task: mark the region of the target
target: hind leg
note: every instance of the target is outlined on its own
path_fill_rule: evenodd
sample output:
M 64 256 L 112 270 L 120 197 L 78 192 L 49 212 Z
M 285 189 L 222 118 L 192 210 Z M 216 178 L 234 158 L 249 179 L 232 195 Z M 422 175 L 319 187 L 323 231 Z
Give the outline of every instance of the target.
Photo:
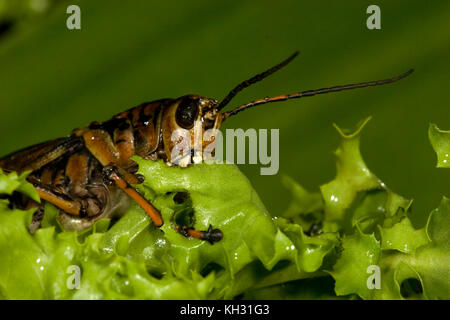
M 44 216 L 44 203 L 40 203 L 42 204 L 39 204 L 36 210 L 33 215 L 32 221 L 29 227 L 28 226 L 28 230 L 30 234 L 34 234 L 36 230 L 40 228 L 41 227 L 41 223 Z
M 44 212 L 44 202 L 38 203 L 35 201 L 18 192 L 14 192 L 12 196 L 8 197 L 10 204 L 10 208 L 16 208 L 22 210 L 26 210 L 35 209 L 32 219 L 31 223 L 28 227 L 28 231 L 32 234 L 40 227 Z

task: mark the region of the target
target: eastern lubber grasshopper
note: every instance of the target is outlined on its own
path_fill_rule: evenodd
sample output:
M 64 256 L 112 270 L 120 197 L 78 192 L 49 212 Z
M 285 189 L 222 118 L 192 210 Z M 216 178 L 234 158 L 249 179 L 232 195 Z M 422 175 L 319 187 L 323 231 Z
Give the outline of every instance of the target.
M 239 84 L 220 103 L 213 99 L 192 94 L 173 99 L 163 99 L 145 103 L 123 112 L 104 122 L 93 122 L 87 127 L 73 130 L 70 136 L 53 140 L 29 147 L 0 159 L 0 167 L 7 171 L 31 171 L 27 179 L 37 190 L 41 199 L 51 203 L 60 209 L 59 220 L 66 229 L 79 230 L 90 226 L 94 221 L 127 210 L 130 198 L 136 201 L 145 211 L 157 227 L 163 226 L 163 220 L 160 214 L 132 185 L 141 183 L 144 177 L 137 175 L 137 164 L 129 158 L 134 155 L 153 160 L 162 159 L 168 164 L 172 164 L 171 153 L 174 143 L 171 139 L 172 133 L 176 129 L 186 130 L 192 134 L 194 129 L 205 131 L 209 129 L 219 129 L 222 122 L 241 111 L 257 105 L 339 91 L 391 83 L 408 76 L 413 70 L 393 78 L 382 80 L 293 93 L 259 99 L 237 107 L 227 112 L 220 112 L 238 92 L 270 75 L 285 66 L 297 56 L 298 51 L 281 63 Z M 211 227 L 206 231 L 198 231 L 190 227 L 178 225 L 174 227 L 184 236 L 198 238 L 214 243 L 222 239 L 222 232 Z M 30 230 L 32 232 L 39 227 L 43 212 L 42 203 L 35 214 Z M 27 208 L 31 205 L 31 200 L 20 197 L 14 200 L 15 205 Z

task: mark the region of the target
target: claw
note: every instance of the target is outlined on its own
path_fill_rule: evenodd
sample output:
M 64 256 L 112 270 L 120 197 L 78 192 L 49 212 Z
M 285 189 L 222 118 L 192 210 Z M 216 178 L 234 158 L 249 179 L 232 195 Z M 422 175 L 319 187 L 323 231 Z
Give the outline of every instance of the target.
M 190 228 L 186 226 L 178 226 L 178 225 L 174 227 L 178 230 L 178 232 L 181 234 L 186 237 L 191 237 L 207 241 L 211 244 L 213 244 L 223 239 L 223 234 L 221 230 L 217 229 L 212 229 L 212 225 L 210 225 L 207 231 L 199 231 L 192 228 Z
M 207 241 L 211 244 L 215 244 L 214 243 L 219 241 L 222 240 L 223 236 L 223 234 L 221 230 L 217 229 L 212 229 L 212 225 L 210 224 L 208 229 L 205 233 L 204 231 L 203 234 L 202 240 L 203 239 Z

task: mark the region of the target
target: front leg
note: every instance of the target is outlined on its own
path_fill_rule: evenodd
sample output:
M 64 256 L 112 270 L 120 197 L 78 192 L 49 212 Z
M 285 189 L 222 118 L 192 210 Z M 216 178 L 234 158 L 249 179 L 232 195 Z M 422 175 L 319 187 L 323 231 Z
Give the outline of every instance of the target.
M 212 225 L 210 225 L 207 231 L 202 231 L 196 230 L 193 228 L 185 226 L 176 225 L 175 227 L 178 231 L 181 234 L 186 237 L 191 237 L 207 241 L 211 244 L 213 244 L 223 239 L 223 234 L 221 230 L 217 229 L 212 229 Z
M 173 200 L 176 205 L 175 211 L 172 217 L 172 222 L 175 228 L 179 233 L 188 238 L 194 238 L 207 241 L 211 244 L 221 241 L 223 237 L 222 231 L 218 229 L 214 229 L 210 223 L 208 230 L 204 231 L 197 230 L 192 227 L 195 222 L 194 216 L 195 212 L 192 204 L 192 200 L 187 192 L 178 192 L 174 195 Z
M 142 208 L 149 216 L 152 220 L 155 226 L 160 227 L 162 226 L 164 222 L 162 217 L 158 210 L 150 203 L 134 188 L 130 184 L 120 173 L 120 169 L 113 165 L 109 165 L 103 169 L 105 180 L 114 184 L 125 192 L 129 196 L 139 204 Z
M 137 202 L 146 212 L 150 217 L 155 225 L 160 228 L 163 224 L 163 220 L 158 210 L 152 205 L 136 190 L 121 176 L 117 167 L 113 166 L 109 166 L 104 168 L 105 179 L 106 178 L 113 182 L 121 189 Z M 211 224 L 207 231 L 200 231 L 190 227 L 178 225 L 175 226 L 179 233 L 186 237 L 191 237 L 207 241 L 212 244 L 223 239 L 223 234 L 221 230 L 212 228 Z

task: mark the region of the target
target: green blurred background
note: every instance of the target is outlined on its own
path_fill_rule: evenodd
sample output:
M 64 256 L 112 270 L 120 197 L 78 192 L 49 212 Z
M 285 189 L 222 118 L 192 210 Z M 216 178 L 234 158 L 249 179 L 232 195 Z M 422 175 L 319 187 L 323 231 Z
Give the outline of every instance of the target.
M 105 120 L 114 114 L 146 101 L 195 93 L 220 99 L 239 82 L 279 62 L 296 50 L 301 50 L 300 56 L 286 68 L 264 81 L 242 92 L 233 102 L 232 106 L 265 96 L 349 83 L 387 78 L 415 67 L 413 75 L 395 84 L 266 105 L 241 114 L 226 123 L 225 128 L 280 128 L 280 171 L 276 176 L 260 176 L 258 165 L 241 166 L 271 212 L 277 215 L 288 205 L 289 195 L 280 183 L 280 174 L 289 175 L 312 191 L 335 176 L 335 165 L 332 152 L 337 146 L 338 138 L 332 122 L 352 129 L 360 119 L 373 115 L 362 136 L 362 153 L 369 167 L 392 189 L 405 197 L 414 198 L 413 218 L 416 225 L 422 225 L 430 210 L 437 206 L 442 195 L 450 196 L 450 171 L 435 169 L 435 155 L 428 141 L 427 132 L 429 122 L 435 122 L 443 129 L 450 129 L 448 94 L 450 87 L 450 2 L 446 1 L 275 1 L 262 0 L 256 1 L 97 1 L 2 0 L 0 4 L 0 155 L 29 145 L 68 134 L 72 128 L 83 126 L 94 120 Z M 81 7 L 81 30 L 66 29 L 66 7 L 74 3 Z M 381 30 L 367 30 L 366 25 L 366 9 L 372 3 L 381 7 Z

